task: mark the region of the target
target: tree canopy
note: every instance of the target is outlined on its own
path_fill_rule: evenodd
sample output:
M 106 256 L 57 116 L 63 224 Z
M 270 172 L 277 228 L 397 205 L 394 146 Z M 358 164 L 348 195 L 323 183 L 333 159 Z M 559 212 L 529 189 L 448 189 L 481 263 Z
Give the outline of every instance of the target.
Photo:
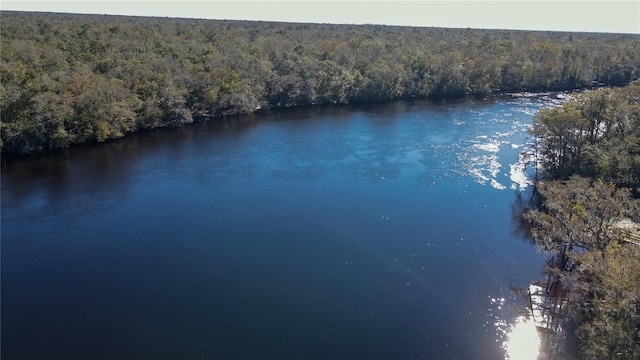
M 574 174 L 632 186 L 640 186 L 640 82 L 636 81 L 626 87 L 615 89 L 600 89 L 574 95 L 572 100 L 565 102 L 563 106 L 543 109 L 534 118 L 533 126 L 530 132 L 538 139 L 536 150 L 538 154 L 543 177 L 554 179 L 565 179 Z
M 638 359 L 640 352 L 640 240 L 640 167 L 640 83 L 636 81 L 625 88 L 605 89 L 576 94 L 560 107 L 544 109 L 535 117 L 532 132 L 537 138 L 536 147 L 541 168 L 541 176 L 535 187 L 541 200 L 539 206 L 526 212 L 523 217 L 530 222 L 532 236 L 539 247 L 545 252 L 553 252 L 562 247 L 562 256 L 569 256 L 575 267 L 570 271 L 553 267 L 545 269 L 562 282 L 562 287 L 568 291 L 567 315 L 563 328 L 570 330 L 576 341 L 579 359 Z M 572 247 L 581 248 L 587 251 L 563 251 Z M 633 224 L 636 229 L 631 229 L 621 224 Z
M 545 251 L 553 251 L 564 245 L 576 246 L 590 250 L 602 252 L 613 241 L 621 241 L 623 234 L 617 230 L 617 222 L 623 219 L 638 218 L 638 202 L 632 198 L 630 188 L 618 188 L 612 183 L 605 183 L 601 180 L 591 180 L 587 178 L 577 176 L 573 176 L 568 180 L 562 181 L 538 182 L 537 189 L 544 201 L 540 209 L 531 210 L 525 214 L 526 218 L 533 223 L 532 234 L 537 244 Z
M 1 142 L 3 155 L 39 153 L 87 142 L 100 142 L 142 129 L 180 125 L 230 114 L 244 114 L 271 108 L 319 104 L 341 104 L 409 98 L 450 98 L 468 95 L 484 96 L 496 92 L 568 90 L 590 86 L 594 82 L 620 86 L 640 77 L 640 37 L 636 35 L 402 27 L 396 26 L 307 24 L 35 13 L 2 11 L 0 15 L 0 80 Z

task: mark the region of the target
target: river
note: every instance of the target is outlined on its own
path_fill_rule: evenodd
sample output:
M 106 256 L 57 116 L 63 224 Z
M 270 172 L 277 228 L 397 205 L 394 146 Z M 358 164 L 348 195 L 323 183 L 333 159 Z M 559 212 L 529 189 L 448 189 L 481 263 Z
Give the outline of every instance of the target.
M 509 290 L 511 285 L 526 287 L 529 281 L 540 277 L 541 255 L 516 232 L 511 216 L 518 194 L 526 194 L 528 188 L 516 164 L 528 137 L 526 130 L 538 109 L 558 102 L 547 97 L 507 97 L 498 100 L 449 102 L 405 101 L 379 105 L 298 109 L 145 133 L 95 147 L 84 147 L 34 159 L 4 162 L 2 169 L 2 359 L 506 359 L 510 332 L 525 301 Z

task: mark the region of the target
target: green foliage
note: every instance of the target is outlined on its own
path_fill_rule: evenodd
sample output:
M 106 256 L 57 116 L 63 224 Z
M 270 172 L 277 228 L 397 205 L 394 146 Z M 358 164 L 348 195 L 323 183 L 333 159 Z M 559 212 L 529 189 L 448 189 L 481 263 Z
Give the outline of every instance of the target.
M 538 139 L 537 150 L 540 158 L 544 180 L 535 184 L 542 200 L 539 208 L 527 212 L 524 216 L 529 222 L 534 240 L 543 251 L 554 252 L 564 244 L 586 248 L 587 252 L 569 252 L 572 262 L 577 265 L 573 271 L 567 272 L 562 269 L 548 269 L 550 273 L 561 280 L 569 295 L 564 327 L 574 331 L 580 359 L 640 359 L 640 244 L 620 227 L 621 220 L 640 224 L 640 200 L 633 198 L 630 187 L 634 187 L 637 196 L 640 179 L 640 81 L 626 87 L 612 90 L 604 89 L 574 95 L 574 99 L 556 108 L 542 110 L 535 118 L 532 132 Z
M 334 25 L 148 18 L 12 12 L 3 11 L 0 26 L 0 102 L 3 154 L 26 154 L 48 151 L 79 143 L 105 141 L 141 129 L 181 125 L 223 115 L 250 113 L 260 109 L 320 104 L 342 104 L 416 97 L 453 98 L 469 95 L 484 96 L 497 92 L 564 90 L 589 86 L 593 80 L 619 86 L 640 77 L 640 40 L 636 35 L 613 34 L 593 34 L 378 26 Z M 627 162 L 609 156 L 601 167 Z M 637 142 L 637 133 L 627 131 L 629 143 Z M 600 149 L 585 148 L 585 152 L 597 153 Z M 634 114 L 628 113 L 621 118 L 633 118 Z
M 543 109 L 535 116 L 531 133 L 538 139 L 536 149 L 544 177 L 554 179 L 565 179 L 573 174 L 604 179 L 608 181 L 635 187 L 640 181 L 640 108 L 640 82 L 637 81 L 626 87 L 617 89 L 601 89 L 573 95 L 573 99 L 564 103 L 561 107 Z
M 594 181 L 573 175 L 569 180 L 541 182 L 536 186 L 544 200 L 540 209 L 531 210 L 523 216 L 532 223 L 531 231 L 536 243 L 543 251 L 555 253 L 566 244 L 572 249 L 586 248 L 587 252 L 571 251 L 567 254 L 577 266 L 571 273 L 555 268 L 548 268 L 549 273 L 561 279 L 563 286 L 569 293 L 564 328 L 573 329 L 580 357 L 584 359 L 637 359 L 640 352 L 640 245 L 626 241 L 628 235 L 617 226 L 620 219 L 640 220 L 640 200 L 632 198 L 628 188 L 618 188 L 613 184 L 606 184 L 600 180 Z
M 568 310 L 571 316 L 571 320 L 576 328 L 576 334 L 582 359 L 638 359 L 640 352 L 640 246 L 611 242 L 603 251 L 591 252 L 575 258 L 580 262 L 580 271 L 572 275 L 571 283 L 573 284 Z
M 562 180 L 538 182 L 536 189 L 544 200 L 543 204 L 540 209 L 531 210 L 524 215 L 526 219 L 532 223 L 532 234 L 536 242 L 543 251 L 550 252 L 566 244 L 583 247 L 589 250 L 602 251 L 613 241 L 620 240 L 620 234 L 614 231 L 614 225 L 619 219 L 637 216 L 638 201 L 633 199 L 629 188 L 617 188 L 613 183 L 605 183 L 599 179 L 594 181 L 578 176 L 573 176 L 568 180 Z

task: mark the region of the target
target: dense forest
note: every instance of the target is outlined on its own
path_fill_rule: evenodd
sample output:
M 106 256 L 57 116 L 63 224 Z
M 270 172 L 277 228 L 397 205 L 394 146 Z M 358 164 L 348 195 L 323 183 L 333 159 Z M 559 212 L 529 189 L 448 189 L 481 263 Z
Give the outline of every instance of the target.
M 143 129 L 172 127 L 225 115 L 250 113 L 260 110 L 301 105 L 354 103 L 409 98 L 454 98 L 469 95 L 484 96 L 497 92 L 568 90 L 592 86 L 592 82 L 609 85 L 623 85 L 640 77 L 640 37 L 636 35 L 430 28 L 365 25 L 294 24 L 290 23 L 204 20 L 15 12 L 2 11 L 1 16 L 0 100 L 2 155 L 14 155 L 40 153 L 81 143 L 100 142 Z
M 539 205 L 523 214 L 530 226 L 534 240 L 543 251 L 559 256 L 561 250 L 571 267 L 558 267 L 556 263 L 549 263 L 545 270 L 560 281 L 568 296 L 563 327 L 575 342 L 579 359 L 640 359 L 640 80 L 626 87 L 614 89 L 600 89 L 579 94 L 559 107 L 544 109 L 534 119 L 534 125 L 531 131 L 537 140 L 536 149 L 540 166 L 540 178 L 536 185 L 540 201 Z

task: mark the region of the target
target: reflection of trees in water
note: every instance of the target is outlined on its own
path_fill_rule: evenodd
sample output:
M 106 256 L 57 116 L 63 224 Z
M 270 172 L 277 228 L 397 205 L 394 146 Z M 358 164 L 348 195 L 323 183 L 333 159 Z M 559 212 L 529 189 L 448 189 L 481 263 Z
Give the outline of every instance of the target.
M 534 245 L 536 244 L 535 240 L 531 235 L 531 223 L 524 218 L 524 214 L 532 208 L 532 205 L 536 202 L 536 198 L 531 189 L 526 192 L 516 192 L 514 201 L 511 205 L 511 218 L 514 231 L 518 238 L 524 241 L 526 241 Z
M 519 315 L 518 322 L 526 322 L 535 329 L 535 335 L 539 341 L 535 359 L 541 360 L 572 359 L 575 351 L 568 343 L 566 332 L 569 330 L 559 331 L 546 330 L 536 327 L 533 317 L 529 290 L 517 285 L 511 285 L 510 290 L 523 300 L 525 305 L 520 306 L 518 311 Z M 514 201 L 511 205 L 511 218 L 514 230 L 518 238 L 533 245 L 539 245 L 536 240 L 532 235 L 533 225 L 530 221 L 526 219 L 525 214 L 533 209 L 538 208 L 541 204 L 540 194 L 533 188 L 523 192 L 517 192 L 515 196 Z M 548 277 L 546 284 L 543 280 L 534 280 L 530 284 L 540 286 L 544 289 L 548 289 L 552 279 L 554 279 L 554 284 L 559 284 L 559 280 L 555 277 L 555 273 L 549 265 L 549 261 L 554 261 L 553 253 L 546 255 L 545 263 L 541 268 L 541 275 Z M 562 315 L 562 318 L 558 317 L 554 319 L 556 324 L 567 316 Z M 562 259 L 566 259 L 563 255 Z
M 8 160 L 3 167 L 3 181 L 7 184 L 2 188 L 10 192 L 12 198 L 19 200 L 26 194 L 36 188 L 40 188 L 49 199 L 56 200 L 81 191 L 98 190 L 108 183 L 119 183 L 127 180 L 131 167 L 137 157 L 139 145 L 134 137 L 125 141 L 118 141 L 97 146 L 86 146 L 66 150 L 53 154 L 36 158 Z
M 258 115 L 227 116 L 205 123 L 194 124 L 178 128 L 160 128 L 129 136 L 124 139 L 110 141 L 96 145 L 83 145 L 32 158 L 2 159 L 3 196 L 5 200 L 25 201 L 25 196 L 33 193 L 35 188 L 41 190 L 45 198 L 52 202 L 80 192 L 91 192 L 96 199 L 100 199 L 101 189 L 116 185 L 117 193 L 124 195 L 139 162 L 149 157 L 157 157 L 159 151 L 168 156 L 167 166 L 176 165 L 192 156 L 187 150 L 193 147 L 204 149 L 217 139 L 211 139 L 221 133 L 247 130 L 263 123 L 282 121 L 298 121 L 325 116 L 330 116 L 338 121 L 352 114 L 353 109 L 367 110 L 370 106 L 327 106 L 290 109 L 283 109 L 276 112 Z M 227 166 L 228 171 L 239 164 Z M 229 160 L 237 160 L 233 155 L 229 155 Z M 166 173 L 171 173 L 171 169 L 167 169 Z

